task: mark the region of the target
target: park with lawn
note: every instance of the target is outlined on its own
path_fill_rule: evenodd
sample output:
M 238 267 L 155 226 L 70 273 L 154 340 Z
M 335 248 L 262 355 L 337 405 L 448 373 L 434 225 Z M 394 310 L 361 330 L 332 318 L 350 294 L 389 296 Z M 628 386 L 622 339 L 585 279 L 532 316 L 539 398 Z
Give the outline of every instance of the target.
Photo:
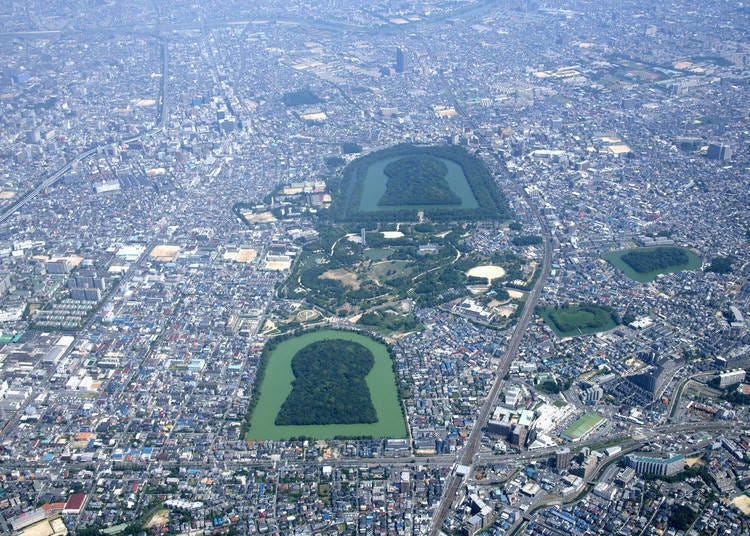
M 351 317 L 379 308 L 398 309 L 403 300 L 411 300 L 420 306 L 434 306 L 469 295 L 471 286 L 483 287 L 484 292 L 493 292 L 503 300 L 508 298 L 505 286 L 530 279 L 535 272 L 533 264 L 521 256 L 508 251 L 498 252 L 490 256 L 469 251 L 461 234 L 450 224 L 437 224 L 424 232 L 417 231 L 420 224 L 399 224 L 399 232 L 388 230 L 389 224 L 374 224 L 375 230 L 365 232 L 366 245 L 361 242 L 362 233 L 352 233 L 338 226 L 333 233 L 322 233 L 318 241 L 309 243 L 299 257 L 289 278 L 282 289 L 289 297 L 305 300 L 325 314 Z M 376 319 L 369 315 L 360 322 L 398 331 L 411 331 L 416 323 L 393 316 Z

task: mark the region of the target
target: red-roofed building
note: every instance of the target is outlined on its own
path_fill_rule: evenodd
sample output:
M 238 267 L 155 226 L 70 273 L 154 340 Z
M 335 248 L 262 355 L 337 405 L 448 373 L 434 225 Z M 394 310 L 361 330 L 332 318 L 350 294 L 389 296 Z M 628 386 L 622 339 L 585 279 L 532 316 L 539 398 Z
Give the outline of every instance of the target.
M 63 509 L 62 514 L 71 514 L 76 515 L 80 513 L 83 509 L 88 498 L 85 493 L 75 493 L 70 496 Z

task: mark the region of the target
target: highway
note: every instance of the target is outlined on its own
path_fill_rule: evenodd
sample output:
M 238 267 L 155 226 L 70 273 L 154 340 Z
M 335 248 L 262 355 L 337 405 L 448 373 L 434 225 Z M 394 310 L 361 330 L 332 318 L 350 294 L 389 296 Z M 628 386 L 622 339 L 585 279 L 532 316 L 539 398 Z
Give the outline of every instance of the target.
M 70 170 L 73 165 L 78 163 L 92 155 L 98 150 L 100 146 L 96 146 L 87 150 L 77 156 L 72 160 L 68 162 L 51 175 L 46 178 L 33 189 L 27 192 L 4 212 L 0 217 L 0 224 L 3 223 L 22 207 L 39 195 L 42 191 L 56 183 L 62 176 Z
M 534 287 L 528 297 L 522 314 L 509 341 L 508 346 L 496 370 L 495 379 L 463 448 L 458 456 L 458 463 L 462 465 L 471 465 L 474 457 L 481 443 L 481 437 L 485 426 L 491 414 L 498 394 L 505 382 L 504 378 L 517 353 L 520 343 L 523 338 L 551 268 L 552 250 L 551 237 L 545 222 L 536 209 L 535 205 L 529 202 L 544 231 L 544 253 L 541 271 Z M 438 532 L 463 482 L 463 478 L 457 475 L 454 469 L 445 486 L 443 495 L 432 519 L 430 535 L 435 536 Z
M 536 206 L 522 188 L 517 191 L 524 199 L 543 230 L 544 248 L 542 267 L 536 282 L 526 301 L 522 314 L 509 341 L 505 352 L 497 367 L 495 379 L 467 440 L 457 459 L 457 463 L 463 465 L 471 465 L 474 457 L 481 443 L 481 436 L 493 409 L 497 396 L 505 382 L 504 378 L 517 353 L 520 343 L 523 338 L 551 269 L 552 251 L 552 237 L 546 222 Z M 454 468 L 446 483 L 443 494 L 431 522 L 429 536 L 436 536 L 463 482 L 463 478 L 457 475 Z M 467 118 L 471 125 L 470 115 L 465 112 L 445 77 L 441 74 L 442 81 L 447 93 L 451 95 L 454 107 L 460 115 Z M 489 149 L 489 153 L 494 155 L 500 165 L 505 166 L 486 139 L 482 144 Z
M 286 460 L 279 463 L 294 467 L 306 467 L 328 465 L 338 468 L 386 466 L 390 467 L 423 466 L 437 468 L 449 466 L 455 462 L 456 454 L 423 457 L 410 455 L 402 456 L 334 458 L 323 459 Z M 255 459 L 244 459 L 240 458 L 223 461 L 210 461 L 194 460 L 190 462 L 172 460 L 160 462 L 160 466 L 168 470 L 180 467 L 191 468 L 233 470 L 245 470 L 252 467 L 265 468 L 280 462 L 274 462 L 269 458 Z M 743 423 L 731 421 L 719 421 L 682 424 L 664 424 L 648 429 L 651 434 L 727 430 L 739 433 L 744 429 Z M 482 454 L 482 464 L 502 464 L 519 463 L 548 458 L 560 447 L 556 446 L 521 453 L 495 454 Z M 51 467 L 59 462 L 53 461 L 12 459 L 6 458 L 1 460 L 4 467 L 9 469 L 33 471 Z M 630 432 L 606 438 L 624 448 L 622 454 L 628 452 L 632 446 L 641 446 L 648 443 L 648 438 L 635 440 Z M 91 462 L 72 460 L 64 465 L 69 471 L 79 471 L 91 466 Z M 574 450 L 593 445 L 601 441 L 600 437 L 568 445 Z M 152 461 L 142 461 L 123 465 L 135 468 L 149 466 Z
M 0 224 L 2 224 L 41 193 L 58 182 L 72 168 L 101 149 L 113 143 L 112 141 L 99 143 L 82 152 L 49 175 L 34 188 L 26 192 L 0 215 Z M 167 46 L 164 41 L 160 41 L 161 65 L 161 79 L 158 114 L 155 128 L 133 137 L 116 142 L 120 144 L 125 144 L 144 139 L 163 131 L 167 116 L 167 84 L 168 74 Z

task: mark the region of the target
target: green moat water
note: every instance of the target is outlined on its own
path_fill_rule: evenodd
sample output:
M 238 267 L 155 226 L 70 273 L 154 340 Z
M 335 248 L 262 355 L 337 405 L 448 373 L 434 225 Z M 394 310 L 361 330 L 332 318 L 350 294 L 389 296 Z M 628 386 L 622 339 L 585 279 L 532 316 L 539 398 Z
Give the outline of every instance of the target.
M 276 347 L 270 356 L 260 390 L 260 397 L 252 415 L 251 425 L 247 435 L 247 440 L 282 440 L 302 436 L 319 439 L 331 439 L 338 436 L 346 437 L 369 436 L 380 438 L 397 438 L 406 437 L 407 431 L 397 392 L 396 382 L 389 353 L 385 345 L 365 335 L 353 332 L 332 330 L 321 330 L 300 335 L 282 342 Z M 291 391 L 291 384 L 294 379 L 291 364 L 293 356 L 304 347 L 314 342 L 334 339 L 353 341 L 366 347 L 372 352 L 375 361 L 373 367 L 365 378 L 378 418 L 377 422 L 371 424 L 323 425 L 276 425 L 274 421 L 282 405 Z

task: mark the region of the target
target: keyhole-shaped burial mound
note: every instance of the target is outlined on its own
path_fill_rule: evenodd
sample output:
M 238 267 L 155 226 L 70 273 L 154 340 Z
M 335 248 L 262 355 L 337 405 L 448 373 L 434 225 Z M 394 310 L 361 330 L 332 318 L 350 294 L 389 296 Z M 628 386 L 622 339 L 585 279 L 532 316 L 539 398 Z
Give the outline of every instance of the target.
M 428 155 L 413 155 L 401 158 L 386 165 L 383 171 L 388 178 L 386 185 L 386 190 L 378 204 L 382 206 L 415 205 L 427 204 L 436 205 L 460 205 L 462 199 L 452 191 L 446 178 L 448 171 L 446 164 L 439 159 Z
M 316 425 L 373 423 L 377 421 L 377 416 L 365 378 L 374 365 L 374 357 L 371 351 L 359 343 L 343 340 L 324 340 L 309 344 L 298 351 L 292 358 L 291 366 L 295 378 L 292 383 L 292 390 L 282 405 L 275 420 L 275 425 Z

